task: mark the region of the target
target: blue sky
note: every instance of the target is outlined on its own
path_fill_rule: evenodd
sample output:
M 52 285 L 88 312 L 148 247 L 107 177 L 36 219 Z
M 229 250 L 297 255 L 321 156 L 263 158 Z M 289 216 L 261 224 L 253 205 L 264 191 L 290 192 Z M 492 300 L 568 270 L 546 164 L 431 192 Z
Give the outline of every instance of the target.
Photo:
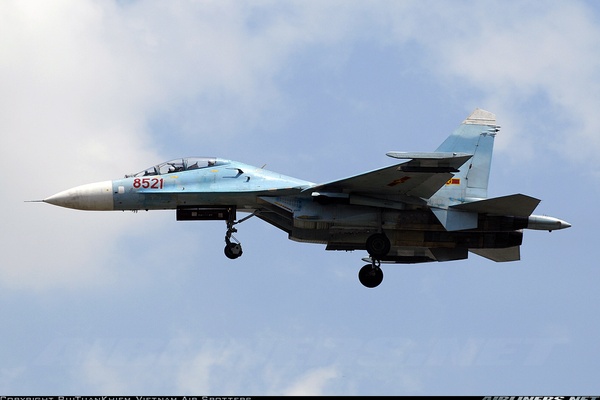
M 83 394 L 398 395 L 578 395 L 598 393 L 599 342 L 596 202 L 600 177 L 600 10 L 594 1 L 321 1 L 317 2 L 273 1 L 6 1 L 0 2 L 0 162 L 3 171 L 0 258 L 0 394 Z M 489 191 L 491 196 L 522 193 L 543 199 L 535 212 L 568 220 L 574 227 L 557 233 L 526 231 L 519 262 L 500 264 L 472 255 L 468 260 L 435 264 L 385 266 L 385 280 L 377 289 L 365 289 L 357 280 L 363 252 L 326 252 L 324 246 L 291 242 L 284 233 L 254 218 L 241 224 L 237 236 L 244 245 L 244 256 L 233 261 L 223 257 L 224 222 L 176 222 L 174 212 L 82 212 L 26 202 L 81 184 L 112 179 L 179 156 L 216 156 L 240 161 L 315 182 L 325 182 L 394 163 L 386 151 L 432 151 L 477 107 L 493 112 L 502 128 L 497 137 Z

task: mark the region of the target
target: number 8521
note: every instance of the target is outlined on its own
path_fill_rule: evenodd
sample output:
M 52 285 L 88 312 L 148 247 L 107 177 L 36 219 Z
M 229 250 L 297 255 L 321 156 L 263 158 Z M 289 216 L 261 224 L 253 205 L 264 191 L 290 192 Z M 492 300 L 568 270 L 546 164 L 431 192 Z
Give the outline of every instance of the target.
M 163 189 L 164 185 L 164 179 L 162 178 L 135 178 L 133 182 L 133 187 L 137 189 L 141 188 L 148 189 Z

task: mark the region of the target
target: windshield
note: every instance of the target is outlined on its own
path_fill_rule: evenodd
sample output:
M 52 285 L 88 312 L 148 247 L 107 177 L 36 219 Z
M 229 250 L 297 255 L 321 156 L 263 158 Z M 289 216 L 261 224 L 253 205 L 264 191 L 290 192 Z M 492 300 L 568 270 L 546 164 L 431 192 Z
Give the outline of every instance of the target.
M 157 175 L 161 175 L 183 171 L 191 170 L 209 167 L 217 165 L 217 159 L 214 157 L 189 157 L 185 158 L 180 158 L 169 161 L 153 166 L 135 174 L 131 174 L 125 175 L 126 178 L 131 177 L 137 177 Z

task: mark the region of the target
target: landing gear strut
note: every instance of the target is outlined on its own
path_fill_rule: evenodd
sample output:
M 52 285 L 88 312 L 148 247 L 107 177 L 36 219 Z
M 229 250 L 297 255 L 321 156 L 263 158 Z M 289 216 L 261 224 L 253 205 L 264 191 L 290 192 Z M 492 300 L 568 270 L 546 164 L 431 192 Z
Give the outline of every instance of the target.
M 256 211 L 248 216 L 238 221 L 235 221 L 235 213 L 230 214 L 230 216 L 227 221 L 227 230 L 225 238 L 226 245 L 224 249 L 224 254 L 230 259 L 236 259 L 241 256 L 243 252 L 241 244 L 233 235 L 237 230 L 234 225 L 241 223 L 252 217 L 256 215 Z
M 391 243 L 387 236 L 383 233 L 376 233 L 368 237 L 366 244 L 366 248 L 370 256 L 371 264 L 364 265 L 360 270 L 358 276 L 361 283 L 368 288 L 373 288 L 378 286 L 383 281 L 383 272 L 380 267 L 381 262 L 381 258 L 387 255 L 391 248 Z

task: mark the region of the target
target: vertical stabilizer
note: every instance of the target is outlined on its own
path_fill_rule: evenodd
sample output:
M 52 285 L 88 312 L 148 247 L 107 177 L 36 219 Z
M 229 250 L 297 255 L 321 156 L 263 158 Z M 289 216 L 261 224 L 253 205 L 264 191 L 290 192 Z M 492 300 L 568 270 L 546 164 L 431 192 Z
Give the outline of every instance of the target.
M 499 130 L 494 113 L 483 110 L 477 108 L 472 114 L 468 116 L 456 130 L 439 146 L 436 152 L 445 152 L 473 154 L 472 158 L 464 164 L 448 183 L 436 193 L 434 203 L 446 206 L 459 203 L 466 198 L 487 198 L 487 191 L 492 157 L 494 138 Z

